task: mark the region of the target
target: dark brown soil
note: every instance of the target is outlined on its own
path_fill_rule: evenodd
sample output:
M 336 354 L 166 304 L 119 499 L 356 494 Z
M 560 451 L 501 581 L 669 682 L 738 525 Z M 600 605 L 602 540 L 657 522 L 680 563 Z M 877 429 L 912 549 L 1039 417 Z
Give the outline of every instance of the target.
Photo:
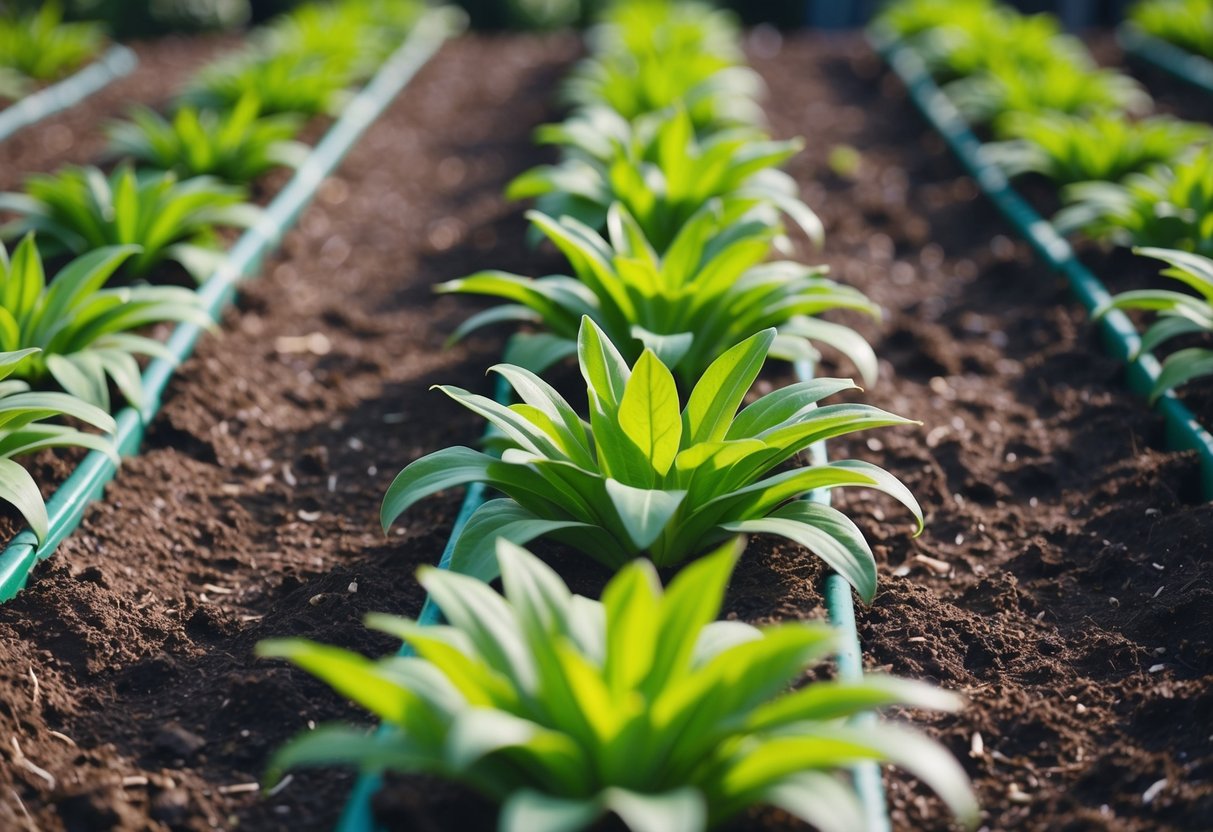
M 456 497 L 431 502 L 386 539 L 377 527 L 378 501 L 394 473 L 424 451 L 475 436 L 475 419 L 427 388 L 438 381 L 488 388 L 482 372 L 500 351 L 493 341 L 447 350 L 442 342 L 467 312 L 467 305 L 433 299 L 430 284 L 490 266 L 536 271 L 557 266 L 525 248 L 521 207 L 505 205 L 500 195 L 510 176 L 542 160 L 529 131 L 548 116 L 555 83 L 577 50 L 575 40 L 474 39 L 447 46 L 357 147 L 260 281 L 250 286 L 221 336 L 206 339 L 175 381 L 141 458 L 129 461 L 103 502 L 15 601 L 0 608 L 0 796 L 0 828 L 26 828 L 26 812 L 38 829 L 330 829 L 352 780 L 343 774 L 300 775 L 273 800 L 252 792 L 270 750 L 312 721 L 358 716 L 318 686 L 279 664 L 252 660 L 252 645 L 265 636 L 297 633 L 384 653 L 392 644 L 365 634 L 359 619 L 369 609 L 415 613 L 421 597 L 411 575 L 418 564 L 436 560 Z
M 27 128 L 0 144 L 0 190 L 17 190 L 29 173 L 52 171 L 64 165 L 95 163 L 105 150 L 107 141 L 103 127 L 109 120 L 121 117 L 135 104 L 158 107 L 167 103 L 198 70 L 224 52 L 236 48 L 238 40 L 231 36 L 202 36 L 198 37 L 173 37 L 130 45 L 140 61 L 131 74 L 116 80 L 100 91 L 77 105 Z
M 937 681 L 968 693 L 972 707 L 933 726 L 975 777 L 989 829 L 1198 829 L 1213 819 L 1213 748 L 1200 725 L 1210 714 L 1210 551 L 1213 546 L 1213 507 L 1201 502 L 1193 456 L 1164 452 L 1161 422 L 1121 387 L 1118 367 L 1100 353 L 1097 338 L 1059 278 L 1037 265 L 914 111 L 900 86 L 863 47 L 851 41 L 795 40 L 770 60 L 755 59 L 771 86 L 775 132 L 808 135 L 810 148 L 793 167 L 828 226 L 825 258 L 841 276 L 878 300 L 889 312 L 876 345 L 887 372 L 867 400 L 925 422 L 921 431 L 888 431 L 878 437 L 836 443 L 831 452 L 879 461 L 904 478 L 928 510 L 927 532 L 913 542 L 897 527 L 875 524 L 889 508 L 854 491 L 843 498 L 876 540 L 885 563 L 883 589 L 872 608 L 859 614 L 866 655 L 875 667 Z M 938 807 L 896 776 L 889 782 L 895 825 L 906 830 L 943 827 Z M 864 161 L 854 181 L 830 173 L 827 154 L 839 142 L 858 148 Z
M 420 601 L 411 570 L 439 556 L 459 495 L 426 501 L 386 540 L 375 527 L 379 499 L 391 476 L 410 460 L 441 445 L 474 442 L 478 421 L 427 387 L 441 381 L 487 390 L 482 369 L 500 354 L 500 340 L 488 338 L 446 351 L 442 341 L 470 307 L 430 296 L 428 285 L 487 266 L 543 274 L 559 264 L 524 248 L 522 212 L 499 198 L 507 178 L 539 160 L 528 130 L 547 116 L 553 85 L 577 50 L 572 40 L 477 39 L 448 46 L 365 139 L 217 338 L 207 339 L 174 385 L 143 457 L 128 463 L 104 502 L 16 601 L 0 609 L 0 827 L 21 828 L 27 811 L 39 829 L 330 829 L 352 779 L 347 774 L 299 774 L 272 799 L 241 789 L 259 777 L 268 752 L 310 721 L 361 717 L 303 674 L 249 656 L 260 638 L 293 633 L 378 653 L 394 648 L 357 623 L 368 609 L 416 614 Z M 841 498 L 869 534 L 882 564 L 882 592 L 859 620 L 870 665 L 962 689 L 972 705 L 959 716 L 925 719 L 974 774 L 989 830 L 1186 830 L 1207 828 L 1213 816 L 1209 557 L 1213 509 L 1199 501 L 1194 459 L 1162 450 L 1162 423 L 1129 394 L 1059 279 L 1035 265 L 856 37 L 753 41 L 752 59 L 771 85 L 770 114 L 775 133 L 807 135 L 810 147 L 791 167 L 829 230 L 823 260 L 886 307 L 886 321 L 867 327 L 882 358 L 882 378 L 864 399 L 925 423 L 834 444 L 832 454 L 876 460 L 904 478 L 928 510 L 928 531 L 911 541 L 904 512 L 860 491 Z M 791 546 L 755 540 L 731 588 L 728 611 L 750 621 L 822 615 L 818 562 Z M 406 780 L 379 802 L 398 829 L 489 829 L 488 810 L 428 781 Z M 942 807 L 895 774 L 888 781 L 897 829 L 946 829 Z M 543 547 L 584 591 L 600 585 L 605 575 L 554 547 Z M 829 152 L 842 143 L 859 149 L 863 161 L 854 179 L 830 171 Z M 789 828 L 778 816 L 762 813 L 738 828 Z

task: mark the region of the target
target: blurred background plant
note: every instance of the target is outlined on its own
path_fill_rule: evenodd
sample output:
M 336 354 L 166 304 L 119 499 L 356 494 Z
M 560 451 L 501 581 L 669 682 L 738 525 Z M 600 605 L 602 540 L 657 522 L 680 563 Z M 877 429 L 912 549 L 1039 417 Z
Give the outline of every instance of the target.
M 64 5 L 68 18 L 102 21 L 114 37 L 125 38 L 180 32 L 228 29 L 265 21 L 298 5 L 298 0 L 65 0 Z M 466 9 L 474 27 L 489 29 L 544 29 L 589 23 L 602 5 L 602 0 L 458 0 L 458 4 Z M 770 22 L 782 27 L 795 27 L 804 24 L 806 0 L 731 0 L 718 5 L 730 7 L 747 23 Z M 44 0 L 0 0 L 0 17 L 16 12 L 36 11 L 45 4 Z
M 143 37 L 169 33 L 229 29 L 266 21 L 299 5 L 300 0 L 63 0 L 68 19 L 102 21 L 116 38 Z M 731 9 L 745 25 L 768 23 L 784 29 L 793 29 L 808 25 L 830 27 L 855 27 L 864 25 L 882 5 L 881 0 L 717 0 L 716 5 Z M 549 29 L 569 25 L 584 25 L 594 20 L 604 0 L 452 0 L 468 12 L 473 26 L 482 29 Z M 1067 3 L 1062 0 L 1023 0 L 1010 3 L 1028 12 L 1055 11 L 1071 26 L 1110 25 L 1120 21 L 1129 3 L 1125 0 L 1083 4 Z M 45 5 L 45 0 L 0 0 L 0 18 L 19 12 L 36 11 Z M 952 8 L 970 5 L 969 0 L 928 1 L 925 5 L 934 5 L 950 13 Z M 1180 0 L 1198 5 L 1206 0 Z

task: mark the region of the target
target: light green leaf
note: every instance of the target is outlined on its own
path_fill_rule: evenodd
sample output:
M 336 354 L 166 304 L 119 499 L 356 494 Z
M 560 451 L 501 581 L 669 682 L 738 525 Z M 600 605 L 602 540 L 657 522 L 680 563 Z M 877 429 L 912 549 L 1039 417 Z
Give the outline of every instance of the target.
M 699 791 L 691 787 L 657 794 L 642 793 L 615 788 L 605 791 L 602 795 L 604 805 L 618 816 L 632 832 L 704 832 L 707 827 L 708 817 L 706 801 Z
M 263 783 L 267 788 L 277 783 L 289 769 L 305 767 L 327 767 L 339 765 L 352 766 L 369 773 L 387 770 L 422 773 L 440 773 L 443 769 L 442 760 L 433 749 L 423 746 L 397 734 L 390 736 L 370 735 L 363 729 L 340 726 L 322 726 L 314 730 L 298 735 L 274 754 L 267 768 Z
M 604 675 L 612 693 L 617 699 L 634 688 L 649 672 L 656 645 L 653 636 L 659 632 L 661 584 L 652 565 L 649 561 L 637 560 L 627 565 L 614 576 L 603 592 L 602 601 L 606 616 L 606 657 Z
M 40 543 L 45 539 L 48 533 L 49 521 L 46 507 L 37 484 L 29 473 L 18 463 L 8 458 L 0 458 L 0 498 L 14 506 L 29 525 Z
M 414 461 L 399 473 L 387 491 L 381 507 L 381 523 L 385 532 L 397 518 L 418 500 L 443 490 L 487 479 L 488 466 L 496 461 L 492 457 L 469 448 L 456 446 L 437 451 Z
M 565 529 L 582 529 L 593 532 L 597 527 L 575 521 L 541 519 L 511 499 L 495 499 L 487 502 L 476 510 L 457 538 L 451 561 L 451 570 L 488 582 L 498 577 L 498 565 L 496 555 L 496 540 L 500 537 L 522 546 L 534 539 Z
M 628 533 L 632 544 L 639 551 L 645 550 L 658 539 L 686 496 L 687 492 L 637 488 L 623 484 L 613 479 L 606 479 L 606 490 L 617 513 Z
M 500 832 L 579 832 L 590 827 L 601 815 L 603 810 L 597 800 L 591 799 L 584 800 L 557 798 L 531 790 L 521 790 L 511 795 L 502 806 L 499 822 Z
M 762 367 L 769 348 L 775 336 L 775 329 L 766 329 L 731 348 L 710 365 L 692 393 L 683 414 L 684 430 L 684 444 L 688 447 L 701 443 L 724 439 L 740 404 Z
M 621 429 L 634 444 L 644 452 L 659 477 L 665 477 L 677 454 L 682 436 L 682 425 L 677 388 L 672 375 L 652 351 L 646 349 L 634 367 L 620 403 L 618 418 Z
M 821 558 L 853 586 L 865 603 L 870 603 L 875 596 L 877 580 L 875 560 L 861 532 L 853 522 L 839 511 L 830 507 L 805 501 L 797 501 L 781 507 L 767 517 L 720 524 L 725 530 L 738 533 L 765 533 L 784 537 L 804 546 Z

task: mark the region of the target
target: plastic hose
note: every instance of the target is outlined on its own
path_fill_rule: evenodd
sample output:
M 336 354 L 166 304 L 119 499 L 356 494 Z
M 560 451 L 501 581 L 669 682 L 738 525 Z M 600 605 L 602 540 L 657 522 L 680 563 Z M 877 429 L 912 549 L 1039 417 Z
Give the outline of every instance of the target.
M 934 81 L 918 53 L 878 28 L 869 31 L 869 40 L 905 84 L 915 105 L 943 138 L 985 194 L 1049 266 L 1066 277 L 1071 289 L 1089 314 L 1112 297 L 1103 282 L 1080 262 L 1070 244 L 1012 188 L 1004 172 L 982 158 L 981 143 L 961 114 Z M 1162 366 L 1152 354 L 1143 354 L 1132 360 L 1140 344 L 1140 336 L 1128 317 L 1121 310 L 1112 310 L 1097 322 L 1106 351 L 1125 364 L 1128 387 L 1138 394 L 1147 397 L 1155 384 Z M 1165 419 L 1167 444 L 1172 448 L 1196 450 L 1200 462 L 1202 489 L 1205 498 L 1213 501 L 1213 435 L 1171 391 L 1160 396 L 1155 406 Z
M 235 294 L 239 280 L 253 275 L 312 200 L 320 184 L 333 172 L 355 143 L 441 45 L 464 26 L 464 16 L 456 10 L 439 8 L 424 15 L 406 41 L 381 67 L 369 83 L 350 101 L 349 105 L 266 210 L 262 221 L 241 236 L 222 265 L 198 291 L 211 318 L 217 321 Z M 32 531 L 26 529 L 17 534 L 0 555 L 0 603 L 11 599 L 23 588 L 34 565 L 52 554 L 60 542 L 78 526 L 88 505 L 100 496 L 104 487 L 115 475 L 118 467 L 107 455 L 92 451 L 48 501 L 49 536 L 39 545 Z M 143 374 L 145 401 L 140 411 L 127 406 L 117 416 L 118 431 L 114 437 L 120 453 L 129 456 L 138 451 L 145 430 L 161 407 L 162 397 L 177 365 L 189 356 L 204 329 L 186 322 L 176 327 L 165 345 L 176 360 L 153 359 Z
M 1139 60 L 1207 93 L 1213 94 L 1213 61 L 1148 34 L 1133 24 L 1125 24 L 1118 28 L 1117 40 L 1126 53 Z
M 835 573 L 826 578 L 824 595 L 829 619 L 840 635 L 839 651 L 836 657 L 839 678 L 844 681 L 859 683 L 863 678 L 862 653 L 857 631 L 851 585 L 841 576 Z M 890 832 L 890 824 L 880 766 L 874 762 L 863 762 L 852 767 L 852 779 L 864 810 L 865 826 L 863 832 Z M 809 453 L 812 465 L 826 465 L 829 460 L 826 444 L 823 440 L 810 447 Z M 809 381 L 815 376 L 815 367 L 811 361 L 798 361 L 793 365 L 797 381 Z M 807 495 L 806 499 L 826 505 L 831 503 L 831 489 L 818 489 Z M 857 724 L 869 724 L 875 721 L 875 714 L 867 713 L 854 718 Z
M 0 141 L 6 140 L 21 130 L 57 113 L 74 106 L 103 88 L 113 81 L 132 72 L 139 62 L 135 53 L 124 46 L 114 45 L 100 58 L 76 73 L 61 81 L 23 98 L 0 112 Z

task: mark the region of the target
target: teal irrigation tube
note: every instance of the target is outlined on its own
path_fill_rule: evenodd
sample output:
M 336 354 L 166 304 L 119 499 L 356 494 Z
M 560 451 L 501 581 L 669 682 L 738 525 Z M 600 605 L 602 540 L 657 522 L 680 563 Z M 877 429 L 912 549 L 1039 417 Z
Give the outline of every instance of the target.
M 23 98 L 0 112 L 0 141 L 7 139 L 16 133 L 54 114 L 74 106 L 103 88 L 113 81 L 130 73 L 137 66 L 138 60 L 134 52 L 122 45 L 113 45 L 102 57 L 71 76 L 61 81 Z
M 263 219 L 239 238 L 220 269 L 198 290 L 210 316 L 216 321 L 234 296 L 239 280 L 253 275 L 312 200 L 319 185 L 332 173 L 354 144 L 444 41 L 463 27 L 463 14 L 446 7 L 427 12 L 401 47 L 382 66 L 369 83 L 350 101 L 349 105 L 266 210 Z M 105 454 L 91 452 L 47 503 L 51 530 L 41 546 L 29 529 L 19 532 L 0 554 L 0 603 L 11 599 L 23 588 L 34 565 L 53 554 L 56 547 L 78 526 L 88 505 L 100 496 L 106 484 L 116 475 L 117 464 Z M 143 376 L 146 401 L 142 409 L 125 408 L 118 414 L 116 440 L 120 454 L 128 456 L 137 453 L 145 430 L 161 406 L 162 396 L 177 365 L 190 355 L 204 329 L 189 323 L 177 326 L 165 345 L 177 361 L 157 359 L 150 363 Z
M 905 84 L 914 103 L 945 140 L 985 194 L 1034 249 L 1053 269 L 1064 275 L 1088 314 L 1112 297 L 1102 282 L 1081 263 L 1070 244 L 1012 188 L 1004 172 L 984 160 L 980 143 L 961 114 L 933 80 L 920 57 L 912 49 L 877 29 L 868 33 L 871 42 Z M 1128 386 L 1140 395 L 1148 396 L 1160 373 L 1160 363 L 1149 353 L 1133 359 L 1141 338 L 1126 314 L 1115 309 L 1098 322 L 1107 352 L 1125 363 Z M 1203 495 L 1213 501 L 1213 436 L 1170 391 L 1159 398 L 1156 407 L 1165 419 L 1167 442 L 1171 447 L 1196 450 L 1200 461 Z
M 850 681 L 861 681 L 863 676 L 861 652 L 856 629 L 851 587 L 841 576 L 834 574 L 827 579 L 825 596 L 830 622 L 843 634 L 837 658 L 840 678 Z M 364 773 L 356 781 L 336 828 L 336 832 L 381 832 L 373 814 L 372 798 L 383 782 L 380 774 Z M 888 832 L 890 828 L 880 769 L 876 762 L 853 766 L 852 773 L 867 819 L 865 829 L 856 832 Z M 438 569 L 449 568 L 455 541 L 473 512 L 487 500 L 487 491 L 481 482 L 469 487 L 452 527 L 451 533 L 440 557 Z M 442 623 L 442 613 L 427 594 L 417 621 L 424 626 Z M 824 441 L 811 447 L 810 453 L 813 464 L 824 464 L 828 460 Z M 794 366 L 798 381 L 810 380 L 815 372 L 810 362 L 799 362 Z M 509 404 L 510 388 L 503 378 L 498 378 L 495 397 L 500 404 Z M 807 498 L 828 504 L 830 500 L 829 489 L 820 489 Z M 412 655 L 412 646 L 405 642 L 397 655 Z M 377 732 L 382 736 L 393 729 L 381 725 Z
M 1133 24 L 1124 24 L 1118 29 L 1117 40 L 1126 53 L 1192 86 L 1213 94 L 1213 61 L 1148 34 Z
M 382 783 L 381 774 L 363 773 L 358 778 L 348 798 L 343 812 L 338 821 L 336 832 L 378 832 L 380 828 L 375 820 L 372 808 L 372 799 Z M 487 489 L 483 483 L 472 483 L 466 492 L 437 566 L 441 569 L 449 569 L 455 542 L 471 516 L 487 499 Z M 440 624 L 443 620 L 441 611 L 427 593 L 417 622 L 424 626 Z M 498 376 L 494 395 L 495 401 L 508 406 L 512 390 L 504 377 Z M 405 641 L 398 652 L 400 656 L 413 655 L 413 646 Z M 377 733 L 384 736 L 394 729 L 382 724 Z M 492 426 L 484 434 L 485 440 L 494 434 Z
M 839 631 L 841 636 L 837 661 L 839 678 L 848 682 L 862 683 L 863 675 L 862 653 L 857 631 L 851 585 L 841 576 L 835 573 L 827 576 L 824 595 L 830 622 Z M 852 766 L 852 777 L 864 811 L 865 825 L 863 832 L 887 832 L 891 829 L 880 766 L 874 762 L 865 762 Z M 829 463 L 826 444 L 823 440 L 810 447 L 810 459 L 815 466 Z M 810 381 L 815 375 L 814 365 L 806 360 L 794 363 L 794 371 L 798 381 Z M 831 489 L 819 489 L 809 494 L 807 499 L 827 505 L 831 502 Z M 857 717 L 857 722 L 870 723 L 876 719 L 871 713 Z

